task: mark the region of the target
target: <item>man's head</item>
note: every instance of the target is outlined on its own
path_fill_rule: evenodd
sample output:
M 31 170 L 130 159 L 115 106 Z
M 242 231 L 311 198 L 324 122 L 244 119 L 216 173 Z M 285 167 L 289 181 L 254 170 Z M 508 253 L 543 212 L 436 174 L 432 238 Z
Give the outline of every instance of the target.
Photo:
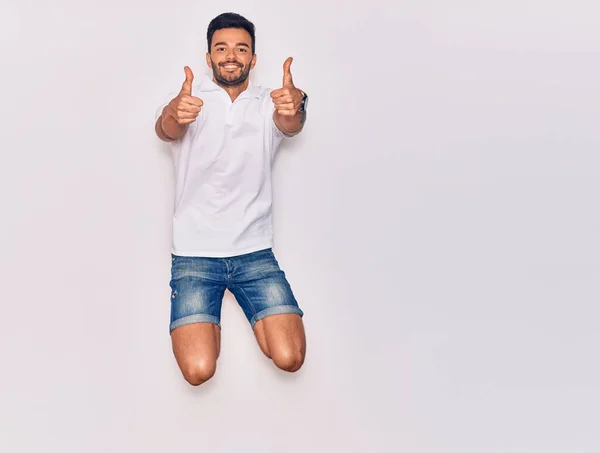
M 217 83 L 223 86 L 238 86 L 243 84 L 249 76 L 250 70 L 256 65 L 255 42 L 255 29 L 253 24 L 242 16 L 235 13 L 223 13 L 212 20 L 208 26 L 207 37 L 208 51 L 206 57 L 207 64 L 212 68 L 213 75 Z

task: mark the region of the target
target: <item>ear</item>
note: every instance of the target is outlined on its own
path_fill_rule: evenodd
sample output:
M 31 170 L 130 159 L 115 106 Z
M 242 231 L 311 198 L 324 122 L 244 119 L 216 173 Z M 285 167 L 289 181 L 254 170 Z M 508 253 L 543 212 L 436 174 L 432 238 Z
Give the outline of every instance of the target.
M 208 67 L 212 69 L 211 58 L 210 59 L 210 54 L 208 51 L 206 54 L 206 62 L 208 66 Z
M 251 63 L 250 69 L 253 69 L 255 67 L 257 60 L 257 56 L 255 53 L 252 58 Z

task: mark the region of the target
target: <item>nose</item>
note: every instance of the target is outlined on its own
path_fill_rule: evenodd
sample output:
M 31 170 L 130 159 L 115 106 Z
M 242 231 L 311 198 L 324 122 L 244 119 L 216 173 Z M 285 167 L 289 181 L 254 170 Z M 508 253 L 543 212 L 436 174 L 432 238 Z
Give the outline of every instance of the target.
M 225 64 L 229 64 L 229 63 L 238 65 L 240 64 L 234 56 L 230 56 L 228 55 L 225 59 Z

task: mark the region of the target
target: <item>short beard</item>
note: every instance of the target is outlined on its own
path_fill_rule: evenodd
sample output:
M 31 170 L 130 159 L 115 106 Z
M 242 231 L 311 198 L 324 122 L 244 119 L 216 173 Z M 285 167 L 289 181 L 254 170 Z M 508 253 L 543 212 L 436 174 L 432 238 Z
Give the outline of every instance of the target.
M 220 76 L 219 71 L 219 66 L 211 59 L 211 64 L 214 77 L 218 85 L 222 86 L 233 87 L 239 86 L 243 84 L 249 76 L 250 70 L 250 64 L 242 68 L 240 75 L 236 79 L 229 80 Z

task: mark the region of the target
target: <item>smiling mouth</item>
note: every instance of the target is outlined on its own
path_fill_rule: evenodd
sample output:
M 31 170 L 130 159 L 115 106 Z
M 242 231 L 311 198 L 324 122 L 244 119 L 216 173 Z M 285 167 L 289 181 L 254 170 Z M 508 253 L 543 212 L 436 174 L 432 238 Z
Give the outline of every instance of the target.
M 232 69 L 236 69 L 240 67 L 239 65 L 229 64 L 227 65 L 223 65 L 221 66 L 225 69 L 231 70 Z

